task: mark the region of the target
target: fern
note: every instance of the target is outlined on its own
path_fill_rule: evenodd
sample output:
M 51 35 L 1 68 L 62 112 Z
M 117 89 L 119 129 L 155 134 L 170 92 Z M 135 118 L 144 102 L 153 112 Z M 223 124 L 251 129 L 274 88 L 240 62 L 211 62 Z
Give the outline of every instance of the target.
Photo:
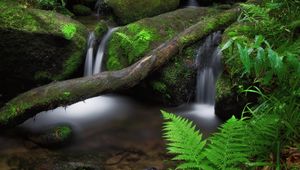
M 249 154 L 251 154 L 251 149 L 249 146 L 249 138 L 248 131 L 246 127 L 246 122 L 239 120 L 233 117 L 220 127 L 220 132 L 213 135 L 210 139 L 210 143 L 206 149 L 205 154 L 211 163 L 215 167 L 214 169 L 226 170 L 229 169 L 239 169 L 244 164 L 249 162 L 248 158 L 250 157 Z
M 282 144 L 280 137 L 280 131 L 283 127 L 279 124 L 279 116 L 275 114 L 271 115 L 260 115 L 255 112 L 262 111 L 260 109 L 252 111 L 252 113 L 257 115 L 248 120 L 244 119 L 239 120 L 233 117 L 220 127 L 220 131 L 208 139 L 208 142 L 202 139 L 202 135 L 196 129 L 192 122 L 178 116 L 162 111 L 163 116 L 166 121 L 164 125 L 164 136 L 168 142 L 167 147 L 169 153 L 177 155 L 172 159 L 174 160 L 183 162 L 176 169 L 202 169 L 207 170 L 211 169 L 218 170 L 236 170 L 245 168 L 269 165 L 274 165 L 268 160 L 270 154 L 273 154 L 275 158 L 274 163 L 276 162 L 277 169 L 280 168 L 280 161 L 279 157 Z M 263 110 L 267 108 L 262 106 L 261 109 Z
M 173 160 L 185 161 L 176 168 L 178 169 L 202 169 L 207 170 L 212 169 L 206 164 L 202 164 L 201 161 L 203 161 L 205 157 L 203 153 L 203 149 L 206 143 L 206 140 L 203 140 L 201 135 L 194 125 L 192 125 L 192 122 L 178 116 L 162 111 L 163 116 L 166 121 L 163 128 L 164 132 L 164 136 L 169 143 L 168 144 L 167 148 L 171 154 L 175 154 L 178 155 L 173 158 Z

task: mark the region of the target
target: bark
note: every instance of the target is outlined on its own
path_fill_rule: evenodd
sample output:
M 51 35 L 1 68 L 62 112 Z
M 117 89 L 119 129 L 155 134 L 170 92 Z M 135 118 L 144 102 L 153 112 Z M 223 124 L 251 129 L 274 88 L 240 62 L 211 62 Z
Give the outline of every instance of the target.
M 164 64 L 173 56 L 180 52 L 183 48 L 192 44 L 211 33 L 220 29 L 234 22 L 238 16 L 239 8 L 234 8 L 215 15 L 205 19 L 190 27 L 171 40 L 163 44 L 134 64 L 128 67 L 118 71 L 103 72 L 93 76 L 74 79 L 59 82 L 55 82 L 50 84 L 33 89 L 22 94 L 9 101 L 5 106 L 0 109 L 0 130 L 6 128 L 13 127 L 23 122 L 27 119 L 42 111 L 56 108 L 56 107 L 73 103 L 102 94 L 129 88 L 135 86 L 152 72 L 158 69 Z

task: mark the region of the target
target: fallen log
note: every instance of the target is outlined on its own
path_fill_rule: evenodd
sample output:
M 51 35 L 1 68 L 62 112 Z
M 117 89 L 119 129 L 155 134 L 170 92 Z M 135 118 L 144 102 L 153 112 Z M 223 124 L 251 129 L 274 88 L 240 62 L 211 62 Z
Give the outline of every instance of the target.
M 23 122 L 27 119 L 42 111 L 53 109 L 57 107 L 70 104 L 90 98 L 102 94 L 132 87 L 136 85 L 151 73 L 156 70 L 168 61 L 173 56 L 177 54 L 183 48 L 192 44 L 211 33 L 231 24 L 236 20 L 239 12 L 239 8 L 233 8 L 205 19 L 190 27 L 171 40 L 163 44 L 134 64 L 128 67 L 118 71 L 104 72 L 92 76 L 74 79 L 53 83 L 30 90 L 16 97 L 8 102 L 5 106 L 0 109 L 0 130 L 15 126 Z

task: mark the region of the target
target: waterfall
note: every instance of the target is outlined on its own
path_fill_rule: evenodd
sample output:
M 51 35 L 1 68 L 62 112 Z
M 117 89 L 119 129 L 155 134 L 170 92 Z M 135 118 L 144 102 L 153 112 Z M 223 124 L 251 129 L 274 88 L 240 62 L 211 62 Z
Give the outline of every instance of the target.
M 103 0 L 97 0 L 96 5 L 95 3 L 95 8 L 97 12 L 96 11 L 97 16 L 100 16 L 101 4 L 102 6 Z
M 188 0 L 185 5 L 185 7 L 195 7 L 199 6 L 199 4 L 197 0 Z
M 218 77 L 221 71 L 221 57 L 222 55 L 220 50 L 218 46 L 221 40 L 221 32 L 219 31 L 212 34 L 207 37 L 202 45 L 199 49 L 197 53 L 196 59 L 197 73 L 196 99 L 196 102 L 199 103 L 213 105 L 215 104 L 215 84 Z
M 103 56 L 104 56 L 107 43 L 111 36 L 113 32 L 115 32 L 118 28 L 116 27 L 114 28 L 110 28 L 103 38 L 98 48 L 98 50 L 96 54 L 96 61 L 95 59 L 93 74 L 96 74 L 101 72 L 102 70 L 102 66 Z
M 93 53 L 96 40 L 95 34 L 94 32 L 90 32 L 89 35 L 88 39 L 88 43 L 87 48 L 88 48 L 86 56 L 85 66 L 84 71 L 84 76 L 89 76 L 93 74 Z

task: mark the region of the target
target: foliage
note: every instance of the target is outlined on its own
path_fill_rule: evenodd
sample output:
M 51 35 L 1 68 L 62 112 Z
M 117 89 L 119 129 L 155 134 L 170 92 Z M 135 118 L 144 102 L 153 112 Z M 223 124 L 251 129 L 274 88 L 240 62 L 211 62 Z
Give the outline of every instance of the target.
M 177 155 L 172 160 L 180 160 L 183 162 L 176 168 L 181 169 L 213 169 L 217 170 L 238 169 L 249 169 L 254 167 L 267 166 L 274 166 L 278 170 L 282 166 L 280 163 L 280 155 L 282 150 L 291 139 L 295 140 L 300 137 L 299 134 L 300 116 L 296 110 L 291 113 L 291 118 L 283 114 L 286 110 L 292 111 L 295 107 L 290 108 L 296 103 L 288 104 L 285 106 L 280 105 L 274 108 L 272 104 L 278 104 L 278 100 L 270 99 L 263 103 L 254 110 L 249 109 L 254 117 L 250 119 L 246 117 L 239 120 L 233 117 L 220 127 L 220 131 L 204 141 L 201 134 L 196 129 L 192 122 L 178 116 L 162 111 L 165 121 L 167 121 L 164 125 L 164 136 L 168 142 L 167 146 L 168 152 Z M 247 89 L 247 92 L 261 93 L 259 91 Z M 270 161 L 270 153 L 273 159 Z
M 126 26 L 125 32 L 123 32 L 119 31 L 112 35 L 111 39 L 108 45 L 109 46 L 108 53 L 107 69 L 110 70 L 116 70 L 124 68 L 124 66 L 127 66 L 132 64 L 142 57 L 145 53 L 149 51 L 149 47 L 151 42 L 153 42 L 153 40 L 157 38 L 157 37 L 154 30 L 150 28 L 147 28 L 138 23 L 133 23 Z M 124 56 L 125 57 L 120 57 L 120 55 Z
M 181 169 L 208 169 L 211 168 L 201 163 L 205 157 L 203 150 L 207 140 L 202 140 L 202 135 L 197 131 L 195 126 L 188 120 L 163 111 L 162 110 L 163 118 L 168 121 L 164 125 L 164 132 L 165 130 L 164 136 L 169 143 L 167 148 L 170 153 L 178 155 L 172 159 L 175 160 L 180 160 L 185 162 L 181 164 L 176 168 Z
M 152 36 L 150 32 L 145 30 L 141 30 L 139 33 L 132 37 L 130 37 L 123 33 L 119 32 L 117 32 L 117 36 L 118 34 L 121 38 L 122 36 L 121 44 L 127 44 L 126 48 L 122 48 L 127 52 L 124 52 L 128 54 L 128 59 L 129 63 L 133 63 L 137 57 L 138 57 L 148 48 L 149 44 L 149 40 L 151 40 Z
M 237 67 L 234 73 L 230 73 L 233 78 L 237 77 L 256 85 L 242 91 L 246 96 L 250 93 L 254 93 L 260 96 L 257 103 L 253 103 L 246 106 L 242 114 L 242 119 L 232 118 L 222 125 L 217 133 L 206 139 L 207 143 L 194 153 L 187 149 L 196 147 L 182 141 L 176 141 L 181 137 L 183 140 L 191 138 L 185 135 L 181 132 L 192 131 L 196 128 L 187 120 L 178 116 L 164 116 L 166 121 L 170 124 L 184 120 L 183 126 L 171 126 L 164 132 L 173 134 L 166 136 L 168 143 L 167 149 L 170 151 L 170 143 L 184 143 L 179 147 L 183 148 L 180 153 L 170 152 L 177 156 L 183 153 L 195 154 L 202 155 L 200 161 L 181 160 L 183 164 L 192 165 L 193 168 L 178 167 L 178 169 L 201 169 L 198 165 L 209 167 L 208 169 L 224 170 L 231 169 L 247 169 L 268 168 L 277 170 L 299 168 L 292 165 L 287 164 L 283 153 L 285 148 L 289 146 L 295 147 L 299 146 L 300 133 L 300 106 L 299 102 L 300 94 L 300 64 L 299 60 L 300 52 L 300 47 L 299 32 L 295 31 L 299 28 L 299 0 L 286 0 L 282 1 L 278 0 L 264 0 L 261 5 L 247 4 L 242 5 L 243 12 L 239 18 L 237 25 L 242 26 L 238 29 L 232 29 L 229 33 L 230 38 L 223 46 L 222 50 L 231 56 L 226 62 L 226 64 L 233 63 L 230 67 Z M 236 84 L 243 87 L 243 84 Z
M 253 36 L 261 34 L 265 36 L 267 40 L 273 42 L 277 47 L 283 39 L 292 39 L 294 35 L 293 31 L 299 20 L 300 6 L 300 0 L 265 0 L 262 4 L 258 5 L 252 4 L 242 4 L 242 13 L 240 16 L 238 21 L 242 23 L 242 22 L 251 23 L 253 26 L 250 33 L 249 31 L 250 36 Z
M 37 0 L 38 4 L 41 8 L 48 9 L 55 9 L 61 7 L 65 7 L 66 4 L 64 0 Z
M 259 82 L 266 85 L 271 84 L 270 82 L 275 75 L 281 83 L 287 80 L 285 75 L 290 71 L 298 70 L 300 65 L 295 65 L 296 63 L 291 63 L 290 60 L 296 59 L 292 55 L 282 56 L 272 49 L 269 43 L 265 39 L 262 35 L 256 35 L 254 42 L 244 41 L 238 37 L 233 37 L 223 46 L 222 50 L 226 50 L 228 48 L 233 48 L 237 47 L 238 55 L 243 66 L 243 72 L 241 76 L 242 78 L 246 74 L 251 75 L 255 78 L 255 82 Z M 292 68 L 290 65 L 294 65 Z M 233 51 L 235 50 L 230 50 Z

